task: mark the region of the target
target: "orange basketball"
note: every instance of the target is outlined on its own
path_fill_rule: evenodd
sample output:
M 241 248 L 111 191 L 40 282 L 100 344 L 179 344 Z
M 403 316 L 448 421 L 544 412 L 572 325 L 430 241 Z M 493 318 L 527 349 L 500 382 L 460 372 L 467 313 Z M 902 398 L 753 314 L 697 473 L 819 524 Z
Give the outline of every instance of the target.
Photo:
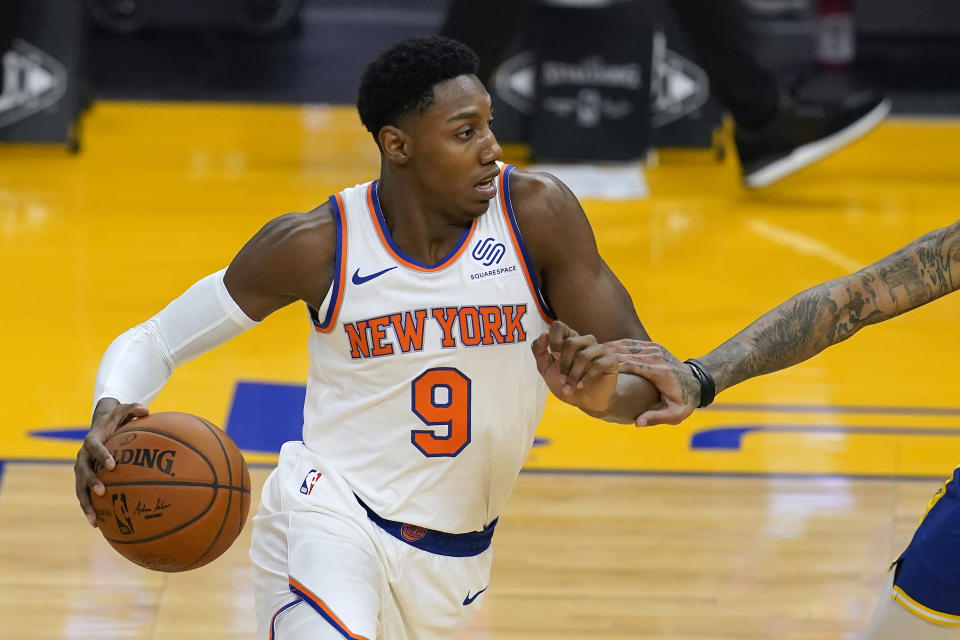
M 200 417 L 180 412 L 159 412 L 133 421 L 118 430 L 106 443 L 116 463 L 114 470 L 99 469 L 98 476 L 107 488 L 103 496 L 91 495 L 100 530 L 110 545 L 132 562 L 148 569 L 170 572 L 183 571 L 200 567 L 218 557 L 232 544 L 243 528 L 250 504 L 250 481 L 246 464 L 238 448 L 225 432 Z

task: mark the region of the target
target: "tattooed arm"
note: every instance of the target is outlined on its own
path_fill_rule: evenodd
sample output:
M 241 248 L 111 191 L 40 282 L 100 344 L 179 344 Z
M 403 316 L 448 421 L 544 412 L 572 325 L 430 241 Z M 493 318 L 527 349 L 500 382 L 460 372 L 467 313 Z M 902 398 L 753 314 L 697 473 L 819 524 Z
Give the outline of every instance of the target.
M 793 297 L 761 317 L 735 336 L 700 359 L 714 376 L 718 392 L 744 380 L 797 364 L 848 338 L 865 326 L 883 321 L 925 304 L 955 290 L 960 284 L 960 221 L 948 227 L 930 232 L 883 259 L 853 274 L 818 285 Z
M 959 221 L 950 226 L 930 232 L 890 255 L 853 274 L 820 284 L 796 295 L 760 317 L 732 338 L 699 359 L 714 379 L 717 393 L 749 378 L 769 373 L 797 364 L 848 338 L 865 326 L 889 319 L 934 300 L 960 287 L 960 225 Z M 622 356 L 621 370 L 645 377 L 656 385 L 664 398 L 662 407 L 642 414 L 637 421 L 638 425 L 667 423 L 675 424 L 689 415 L 700 401 L 700 388 L 688 365 L 681 363 L 658 344 L 627 340 L 609 343 Z

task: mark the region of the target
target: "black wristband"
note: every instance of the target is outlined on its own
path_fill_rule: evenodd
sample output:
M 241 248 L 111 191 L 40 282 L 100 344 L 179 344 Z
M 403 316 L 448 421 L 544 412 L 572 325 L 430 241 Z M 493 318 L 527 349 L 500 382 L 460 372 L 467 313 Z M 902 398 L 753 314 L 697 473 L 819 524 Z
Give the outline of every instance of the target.
M 715 382 L 705 366 L 698 359 L 691 358 L 684 362 L 689 366 L 700 385 L 700 403 L 697 408 L 703 408 L 708 406 L 714 401 L 716 390 Z

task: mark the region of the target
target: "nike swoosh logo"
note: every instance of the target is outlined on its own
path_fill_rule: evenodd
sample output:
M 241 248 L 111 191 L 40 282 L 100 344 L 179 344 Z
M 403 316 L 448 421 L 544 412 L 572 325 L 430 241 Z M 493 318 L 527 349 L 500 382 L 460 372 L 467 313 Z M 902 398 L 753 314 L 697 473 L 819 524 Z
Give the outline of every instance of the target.
M 467 597 L 463 600 L 463 605 L 469 605 L 473 603 L 480 594 L 487 590 L 487 586 L 476 593 L 472 596 L 470 596 L 469 591 Z
M 362 276 L 359 273 L 359 267 L 355 272 L 352 277 L 353 284 L 360 285 L 380 276 L 393 269 L 397 268 L 397 266 L 393 266 L 368 275 Z

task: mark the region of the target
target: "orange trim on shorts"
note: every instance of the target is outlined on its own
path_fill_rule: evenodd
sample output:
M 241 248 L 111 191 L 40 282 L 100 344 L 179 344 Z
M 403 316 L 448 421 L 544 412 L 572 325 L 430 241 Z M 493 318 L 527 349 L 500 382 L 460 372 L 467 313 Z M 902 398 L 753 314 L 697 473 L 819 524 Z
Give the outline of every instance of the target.
M 498 195 L 500 206 L 514 249 L 535 304 L 541 316 L 548 324 L 552 324 L 554 320 L 542 305 L 535 281 L 528 267 L 525 254 L 514 227 L 515 217 L 511 215 L 512 209 L 507 201 L 506 190 L 506 180 L 510 166 L 505 164 L 501 169 L 498 179 Z
M 351 632 L 338 616 L 329 608 L 324 601 L 309 590 L 301 583 L 291 576 L 288 577 L 290 590 L 301 598 L 315 609 L 318 613 L 341 633 L 345 638 L 351 640 L 368 640 L 366 637 Z
M 339 268 L 339 274 L 334 293 L 335 299 L 331 301 L 333 311 L 326 322 L 325 326 L 314 325 L 316 331 L 322 333 L 330 333 L 336 325 L 336 321 L 343 301 L 345 289 L 345 275 L 347 268 L 347 223 L 341 194 L 337 192 L 335 196 L 340 222 Z
M 377 180 L 370 183 L 367 193 L 367 204 L 373 225 L 384 249 L 400 264 L 408 268 L 421 272 L 434 272 L 442 270 L 457 260 L 469 245 L 478 224 L 478 218 L 473 221 L 469 230 L 457 252 L 439 264 L 429 267 L 414 263 L 401 256 L 394 248 L 391 239 L 386 236 L 384 228 L 385 221 L 381 225 L 381 219 L 378 215 L 374 199 L 375 195 L 374 190 Z
M 280 607 L 273 615 L 270 622 L 269 640 L 275 640 L 275 621 L 279 614 L 303 601 L 298 595 L 294 600 Z

